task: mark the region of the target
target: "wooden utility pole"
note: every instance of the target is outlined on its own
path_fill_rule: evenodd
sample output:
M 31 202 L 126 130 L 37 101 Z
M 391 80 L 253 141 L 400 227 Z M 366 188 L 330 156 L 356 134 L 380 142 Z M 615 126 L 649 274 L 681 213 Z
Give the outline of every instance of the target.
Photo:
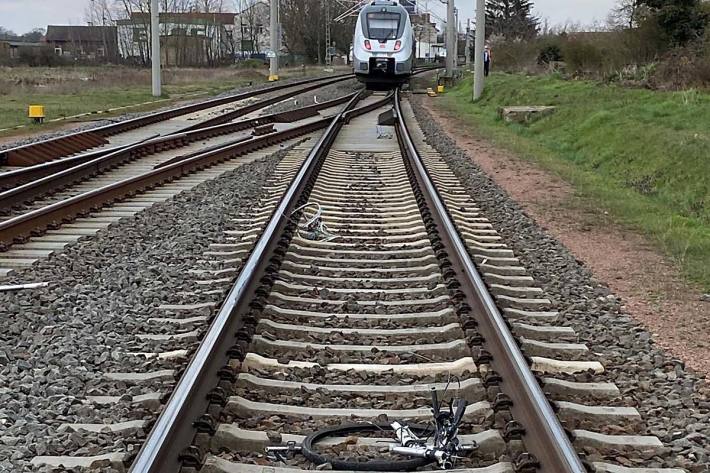
M 151 52 L 152 70 L 152 92 L 153 96 L 158 97 L 162 95 L 161 86 L 161 63 L 160 40 L 159 13 L 159 0 L 152 0 L 151 5 L 151 38 L 152 48 Z
M 473 94 L 474 100 L 477 100 L 482 96 L 484 88 L 484 49 L 486 30 L 486 9 L 485 0 L 477 0 L 476 22 L 475 53 L 474 89 Z

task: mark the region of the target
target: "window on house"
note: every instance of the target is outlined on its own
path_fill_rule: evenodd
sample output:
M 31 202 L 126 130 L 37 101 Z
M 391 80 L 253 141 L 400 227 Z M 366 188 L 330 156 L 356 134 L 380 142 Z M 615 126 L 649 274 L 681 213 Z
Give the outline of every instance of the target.
M 147 42 L 148 37 L 147 30 L 143 27 L 137 27 L 133 28 L 133 41 L 136 42 Z
M 63 55 L 63 51 L 61 47 L 55 47 L 54 49 L 55 53 L 57 56 L 61 56 Z
M 102 47 L 98 47 L 96 52 L 97 56 L 102 57 L 106 56 L 105 55 L 105 49 Z

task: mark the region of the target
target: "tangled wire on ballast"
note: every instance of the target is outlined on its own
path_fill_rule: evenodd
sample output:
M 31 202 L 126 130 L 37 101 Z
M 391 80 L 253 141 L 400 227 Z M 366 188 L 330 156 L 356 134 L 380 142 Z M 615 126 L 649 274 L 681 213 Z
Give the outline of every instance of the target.
M 308 240 L 328 242 L 334 240 L 337 236 L 330 232 L 322 219 L 322 209 L 319 203 L 308 203 L 299 207 L 292 212 L 291 219 L 297 213 L 309 207 L 315 206 L 316 210 L 313 216 L 307 219 L 305 223 L 299 225 L 299 235 L 303 238 Z

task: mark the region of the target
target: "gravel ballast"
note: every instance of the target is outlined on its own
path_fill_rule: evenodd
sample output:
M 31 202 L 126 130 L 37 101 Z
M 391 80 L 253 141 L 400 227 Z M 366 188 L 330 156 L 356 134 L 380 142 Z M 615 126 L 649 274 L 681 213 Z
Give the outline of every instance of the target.
M 49 282 L 51 287 L 15 293 L 0 293 L 0 316 L 7 324 L 0 337 L 0 472 L 33 471 L 28 462 L 36 455 L 64 455 L 91 456 L 111 452 L 137 452 L 150 424 L 120 434 L 79 432 L 59 427 L 67 423 L 87 423 L 106 424 L 155 419 L 156 402 L 135 405 L 125 401 L 113 406 L 92 405 L 85 397 L 124 394 L 124 398 L 155 392 L 168 393 L 174 384 L 174 375 L 137 384 L 107 379 L 103 373 L 139 373 L 181 369 L 186 363 L 186 359 L 160 360 L 125 355 L 126 352 L 162 352 L 196 347 L 198 340 L 140 341 L 137 334 L 184 332 L 199 329 L 204 323 L 179 327 L 148 323 L 148 317 L 167 317 L 157 306 L 222 301 L 219 294 L 204 294 L 208 287 L 198 285 L 189 270 L 206 269 L 204 253 L 211 243 L 223 242 L 225 230 L 235 228 L 230 219 L 247 216 L 262 195 L 262 188 L 286 152 L 285 148 L 276 155 L 248 164 L 122 221 L 3 281 L 7 285 Z M 330 100 L 350 91 L 352 84 L 348 81 L 325 87 L 317 92 L 319 101 Z
M 618 384 L 625 402 L 638 408 L 647 426 L 647 434 L 658 436 L 669 449 L 664 458 L 655 458 L 659 466 L 684 468 L 693 473 L 710 472 L 710 389 L 702 376 L 685 368 L 682 362 L 672 357 L 656 345 L 651 334 L 625 312 L 622 301 L 600 282 L 559 242 L 545 233 L 510 197 L 463 152 L 420 104 L 421 98 L 413 97 L 412 106 L 428 141 L 444 158 L 494 227 L 554 303 L 562 316 L 561 324 L 571 326 L 605 366 L 607 380 Z
M 0 294 L 0 316 L 6 325 L 0 336 L 0 421 L 3 431 L 0 441 L 0 471 L 25 471 L 29 460 L 36 455 L 84 454 L 91 455 L 116 450 L 131 451 L 130 436 L 58 432 L 59 424 L 77 422 L 110 423 L 120 421 L 152 418 L 151 412 L 129 404 L 108 409 L 77 402 L 86 395 L 100 393 L 110 387 L 100 372 L 138 372 L 170 368 L 183 362 L 147 361 L 119 354 L 127 346 L 149 350 L 150 343 L 139 347 L 134 335 L 148 331 L 147 317 L 162 315 L 155 309 L 162 304 L 198 303 L 189 293 L 200 292 L 188 270 L 204 268 L 200 261 L 209 244 L 223 240 L 223 231 L 234 226 L 228 221 L 243 214 L 255 204 L 281 156 L 272 157 L 249 164 L 118 223 L 9 279 L 7 284 L 51 281 L 52 287 L 22 292 Z M 161 384 L 158 380 L 152 386 L 128 387 L 127 394 L 159 390 Z

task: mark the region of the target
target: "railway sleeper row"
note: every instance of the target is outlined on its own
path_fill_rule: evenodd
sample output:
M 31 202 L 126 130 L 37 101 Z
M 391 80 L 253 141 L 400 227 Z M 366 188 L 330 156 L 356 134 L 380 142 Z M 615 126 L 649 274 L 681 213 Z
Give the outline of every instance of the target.
M 260 233 L 266 220 L 264 215 L 273 210 L 274 204 L 269 202 L 274 191 L 278 194 L 283 192 L 303 160 L 309 139 L 290 144 L 288 151 L 278 165 L 264 190 L 264 195 L 252 212 L 233 219 L 233 228 L 226 231 L 221 240 L 211 244 L 205 253 L 201 269 L 192 270 L 198 288 L 197 292 L 175 294 L 177 303 L 166 303 L 157 307 L 156 313 L 146 315 L 145 333 L 136 334 L 133 343 L 111 348 L 110 355 L 122 358 L 122 367 L 128 359 L 134 362 L 135 371 L 106 371 L 86 396 L 77 396 L 77 402 L 87 418 L 84 423 L 59 424 L 56 431 L 66 433 L 67 437 L 101 435 L 113 437 L 122 448 L 117 451 L 99 452 L 95 455 L 76 455 L 69 451 L 59 454 L 60 446 L 55 446 L 55 450 L 33 458 L 32 464 L 38 468 L 78 469 L 83 470 L 108 466 L 123 472 L 148 431 L 152 421 L 162 409 L 185 364 L 189 359 L 225 295 L 232 280 L 239 271 L 256 235 Z M 105 409 L 125 411 L 126 422 L 105 424 L 101 412 Z M 275 146 L 249 156 L 253 159 L 276 152 L 280 146 Z M 240 245 L 241 251 L 230 253 L 230 259 L 223 258 L 224 250 Z
M 292 260 L 301 261 L 276 274 L 262 312 L 252 314 L 253 323 L 236 351 L 240 373 L 225 391 L 234 393 L 227 398 L 213 436 L 192 453 L 194 464 L 203 464 L 201 471 L 249 471 L 248 463 L 266 465 L 262 451 L 244 448 L 264 430 L 269 443 L 297 441 L 309 432 L 353 418 L 362 420 L 397 419 L 422 420 L 430 417 L 428 388 L 451 384 L 451 374 L 464 383 L 446 396 L 461 396 L 470 402 L 464 417 L 465 440 L 477 438 L 485 448 L 473 463 L 464 463 L 466 468 L 480 468 L 484 471 L 512 471 L 521 464 L 514 462 L 524 450 L 511 423 L 504 397 L 497 393 L 476 333 L 457 317 L 441 273 L 430 267 L 421 272 L 415 267 L 388 267 L 397 277 L 381 277 L 378 266 L 407 252 L 422 258 L 436 258 L 421 216 L 414 212 L 394 225 L 386 223 L 390 214 L 402 215 L 413 209 L 406 194 L 409 179 L 398 153 L 340 153 L 336 150 L 330 153 L 309 196 L 321 205 L 329 229 L 338 237 L 332 242 L 311 241 L 295 234 L 282 260 L 285 268 Z M 510 311 L 519 311 L 522 348 L 537 355 L 531 359 L 559 399 L 555 403 L 560 418 L 570 427 L 578 449 L 594 448 L 612 458 L 623 451 L 636 456 L 653 456 L 661 444 L 655 438 L 632 435 L 640 423 L 637 410 L 625 406 L 581 404 L 581 400 L 607 401 L 612 404 L 619 391 L 612 385 L 568 380 L 572 374 L 604 371 L 598 362 L 574 360 L 588 354 L 585 346 L 576 343 L 551 343 L 550 338 L 576 339 L 570 328 L 546 327 L 535 323 L 537 319 L 555 319 L 553 312 L 539 312 L 551 303 L 540 297 L 540 289 L 518 284 L 512 292 L 502 285 L 499 297 L 506 297 Z M 364 458 L 383 454 L 376 444 L 342 446 L 348 441 L 333 446 Z M 405 328 L 379 328 L 378 321 L 395 326 L 398 318 L 428 320 L 427 330 L 415 325 L 415 334 Z M 337 215 L 368 215 L 356 229 L 328 221 L 330 210 Z M 478 215 L 473 231 L 483 230 L 487 241 L 498 241 Z M 593 466 L 598 471 L 628 471 L 598 460 Z M 371 332 L 350 326 L 350 318 L 368 320 Z M 388 396 L 378 385 L 407 389 L 406 393 Z M 440 326 L 432 314 L 444 312 L 454 321 Z M 292 467 L 309 467 L 295 458 L 286 463 Z M 320 265 L 324 263 L 330 275 L 320 279 Z M 601 424 L 609 427 L 609 433 L 592 431 Z M 427 343 L 433 333 L 446 341 Z M 383 223 L 393 230 L 382 235 Z M 496 463 L 500 458 L 510 459 L 510 463 Z M 318 264 L 307 262 L 319 256 Z
M 407 167 L 396 147 L 355 152 L 350 142 L 339 148 L 336 142 L 310 192 L 310 203 L 320 203 L 324 220 L 335 239 L 323 243 L 296 230 L 276 263 L 270 290 L 254 302 L 221 383 L 222 401 L 202 420 L 204 433 L 197 436 L 194 448 L 182 453 L 186 471 L 216 472 L 287 471 L 315 466 L 295 457 L 275 466 L 262 455 L 264 446 L 300 441 L 314 430 L 353 419 L 375 421 L 410 420 L 422 422 L 430 419 L 430 388 L 441 390 L 443 399 L 460 398 L 469 402 L 461 428 L 461 439 L 479 446 L 472 457 L 461 460 L 460 467 L 481 473 L 522 471 L 535 463 L 525 460 L 524 427 L 516 423 L 508 410 L 510 401 L 500 391 L 474 317 L 460 305 L 460 297 L 440 252 L 432 247 L 437 231 L 423 216 Z M 681 470 L 628 468 L 614 464 L 619 456 L 650 461 L 664 449 L 656 437 L 636 435 L 642 427 L 637 410 L 621 403 L 617 387 L 596 378 L 605 371 L 569 328 L 555 325 L 559 315 L 483 217 L 441 158 L 427 145 L 405 105 L 409 125 L 423 157 L 455 221 L 489 287 L 574 442 L 575 448 L 587 456 L 591 468 L 598 472 L 675 472 Z M 190 356 L 190 351 L 178 347 L 199 341 L 201 330 L 215 311 L 280 199 L 265 197 L 263 209 L 234 223 L 239 227 L 205 253 L 205 269 L 194 273 L 205 290 L 193 296 L 202 302 L 163 307 L 166 315 L 152 320 L 170 329 L 143 335 L 142 342 L 154 342 L 153 351 L 129 354 L 153 360 L 150 366 L 161 367 L 163 362 Z M 111 389 L 140 386 L 134 396 L 96 396 L 95 403 L 142 405 L 157 410 L 180 370 L 161 369 L 149 372 L 105 374 Z M 321 447 L 330 454 L 363 460 L 386 455 L 378 438 L 333 438 Z M 268 191 L 280 195 L 302 161 L 307 149 L 297 147 L 283 160 Z M 91 424 L 65 428 L 130 437 L 150 423 L 140 419 L 113 426 Z M 104 461 L 119 466 L 131 461 L 130 451 L 74 460 L 85 465 Z M 49 465 L 71 460 L 39 456 L 33 463 Z M 354 120 L 350 127 L 365 127 L 372 114 Z

